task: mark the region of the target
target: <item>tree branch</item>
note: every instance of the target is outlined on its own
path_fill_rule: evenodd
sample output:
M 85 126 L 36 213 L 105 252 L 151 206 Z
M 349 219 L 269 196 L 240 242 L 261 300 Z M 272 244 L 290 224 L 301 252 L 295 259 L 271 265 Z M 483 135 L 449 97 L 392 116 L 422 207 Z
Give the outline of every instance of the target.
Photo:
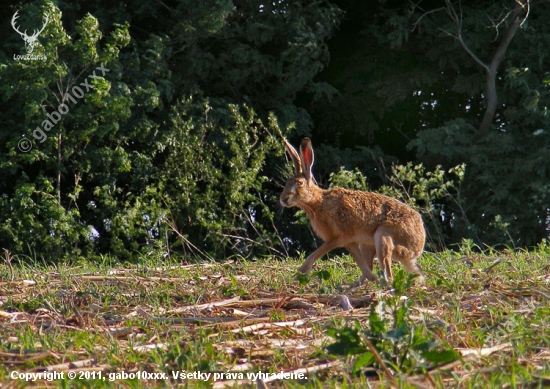
M 416 21 L 413 25 L 411 32 L 414 31 L 422 19 L 430 14 L 444 10 L 445 10 L 445 7 L 441 7 L 429 11 L 425 11 Z
M 456 35 L 451 34 L 443 30 L 444 32 L 458 40 L 461 46 L 474 61 L 486 71 L 486 88 L 485 92 L 486 104 L 486 109 L 478 130 L 481 133 L 488 131 L 492 125 L 498 104 L 498 98 L 496 86 L 496 75 L 500 64 L 510 44 L 518 29 L 526 20 L 530 11 L 530 0 L 526 0 L 524 5 L 520 0 L 516 0 L 517 7 L 511 13 L 513 22 L 508 28 L 502 40 L 496 50 L 489 63 L 486 63 L 477 56 L 468 46 L 465 42 L 462 36 L 462 10 L 461 5 L 459 15 L 451 4 L 451 0 L 445 0 L 447 13 L 456 26 Z M 525 13 L 524 19 L 520 22 L 520 14 Z
M 511 42 L 522 22 L 520 20 L 520 15 L 523 9 L 519 7 L 513 12 L 513 21 L 496 50 L 494 54 L 487 70 L 486 81 L 486 109 L 481 123 L 478 130 L 481 133 L 487 132 L 492 125 L 498 104 L 498 98 L 496 86 L 496 77 L 499 66 Z
M 476 55 L 472 51 L 463 40 L 461 33 L 454 37 L 456 38 L 463 48 L 474 61 L 484 69 L 487 71 L 490 71 L 489 66 L 484 62 Z
M 522 1 L 516 0 L 515 0 L 516 4 L 522 8 L 522 9 L 526 10 L 524 19 L 523 19 L 519 25 L 519 27 L 522 27 L 526 20 L 527 20 L 530 13 L 530 6 L 531 2 L 530 0 L 526 0 L 526 3 L 524 4 L 520 2 Z
M 453 36 L 460 44 L 463 48 L 474 61 L 483 68 L 487 71 L 489 71 L 489 66 L 478 57 L 468 46 L 463 39 L 462 34 L 462 9 L 460 6 L 460 18 L 457 14 L 450 0 L 445 0 L 446 6 L 446 10 L 448 14 L 451 19 L 455 24 L 456 28 L 456 35 L 451 34 L 445 31 L 449 35 Z
M 489 130 L 494 120 L 498 103 L 498 98 L 496 86 L 496 77 L 499 66 L 512 40 L 516 34 L 518 29 L 523 25 L 528 18 L 530 13 L 533 0 L 515 0 L 516 6 L 514 10 L 506 13 L 505 17 L 496 24 L 492 22 L 497 31 L 497 39 L 499 35 L 498 32 L 498 27 L 511 17 L 512 22 L 508 27 L 501 41 L 489 62 L 485 62 L 474 53 L 465 42 L 462 35 L 463 29 L 462 23 L 463 15 L 461 1 L 458 1 L 459 10 L 457 11 L 451 0 L 445 0 L 445 6 L 428 11 L 421 10 L 424 12 L 416 21 L 413 25 L 412 30 L 416 29 L 421 20 L 426 16 L 444 9 L 455 26 L 456 30 L 454 34 L 441 28 L 439 30 L 457 40 L 466 53 L 486 72 L 486 82 L 485 95 L 486 107 L 485 112 L 478 130 L 479 134 Z

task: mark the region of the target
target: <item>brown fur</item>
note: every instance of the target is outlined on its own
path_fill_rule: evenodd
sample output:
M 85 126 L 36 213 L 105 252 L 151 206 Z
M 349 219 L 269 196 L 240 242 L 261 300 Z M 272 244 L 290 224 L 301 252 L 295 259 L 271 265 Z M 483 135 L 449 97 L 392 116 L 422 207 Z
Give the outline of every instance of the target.
M 280 198 L 281 204 L 285 207 L 299 207 L 307 213 L 314 231 L 325 242 L 309 256 L 298 271 L 308 274 L 317 260 L 336 247 L 346 247 L 363 273 L 359 284 L 368 279 L 372 281 L 376 279 L 372 272 L 374 255 L 378 258 L 382 266 L 386 280 L 392 279 L 391 264 L 392 258 L 402 263 L 409 272 L 417 273 L 423 281 L 423 274 L 416 261 L 423 251 L 425 242 L 425 230 L 420 214 L 402 202 L 380 194 L 335 188 L 331 190 L 325 190 L 318 187 L 311 176 L 311 169 L 314 158 L 310 140 L 306 138 L 302 141 L 299 153 L 284 139 L 287 150 L 291 156 L 296 170 L 296 175 L 288 179 Z

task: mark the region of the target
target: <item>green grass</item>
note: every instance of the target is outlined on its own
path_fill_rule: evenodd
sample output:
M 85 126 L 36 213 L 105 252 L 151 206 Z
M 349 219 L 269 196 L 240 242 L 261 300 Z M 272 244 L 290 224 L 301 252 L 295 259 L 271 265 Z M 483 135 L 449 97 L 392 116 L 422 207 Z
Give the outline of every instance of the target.
M 57 266 L 0 263 L 0 386 L 9 384 L 15 387 L 40 385 L 82 387 L 109 387 L 176 386 L 206 388 L 242 386 L 247 373 L 301 372 L 304 378 L 275 380 L 267 383 L 267 387 L 349 388 L 380 387 L 458 387 L 462 388 L 543 387 L 550 385 L 550 248 L 543 244 L 531 251 L 517 250 L 475 252 L 466 245 L 457 250 L 434 254 L 425 253 L 419 261 L 426 274 L 426 284 L 409 286 L 401 295 L 389 288 L 373 284 L 351 290 L 341 287 L 359 279 L 360 273 L 349 256 L 331 257 L 318 263 L 309 279 L 296 280 L 295 272 L 303 259 L 242 261 L 195 264 L 168 263 L 159 257 L 145 257 L 139 265 L 120 264 L 106 257 L 101 264 L 83 263 Z M 398 306 L 406 307 L 401 342 L 416 329 L 418 335 L 457 352 L 452 363 L 431 363 L 405 344 L 397 345 L 392 333 L 372 336 L 371 307 L 377 307 L 381 319 L 391 327 Z M 386 365 L 385 369 L 376 361 L 361 365 L 361 352 L 352 350 L 349 343 L 344 353 L 329 353 L 335 340 L 328 335 L 355 328 L 359 336 L 356 346 L 364 352 L 369 338 Z M 12 372 L 27 373 L 43 371 L 48 368 L 65 374 L 64 380 L 27 382 L 10 378 Z M 151 376 L 147 379 L 125 378 L 120 375 L 139 372 L 166 374 L 166 379 Z M 211 374 L 208 381 L 180 377 L 194 371 Z M 339 298 L 342 294 L 348 296 L 356 308 L 350 311 L 343 310 Z M 66 377 L 70 371 L 88 378 L 71 380 Z M 398 279 L 403 271 L 400 265 L 394 264 L 394 275 Z M 207 304 L 224 301 L 224 305 Z

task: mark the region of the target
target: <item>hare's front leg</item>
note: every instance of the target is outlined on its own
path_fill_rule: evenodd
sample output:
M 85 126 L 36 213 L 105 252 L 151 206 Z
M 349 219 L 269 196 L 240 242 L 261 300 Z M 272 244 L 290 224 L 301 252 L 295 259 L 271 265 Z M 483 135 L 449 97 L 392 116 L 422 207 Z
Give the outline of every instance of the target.
M 366 260 L 369 268 L 372 271 L 374 267 L 373 263 L 376 252 L 376 249 L 374 245 L 372 245 L 363 243 L 359 245 L 361 252 L 363 256 Z
M 298 270 L 300 273 L 307 274 L 311 272 L 313 266 L 317 260 L 330 251 L 337 247 L 342 245 L 339 240 L 335 239 L 330 241 L 324 242 L 319 248 L 309 255 L 304 263 Z

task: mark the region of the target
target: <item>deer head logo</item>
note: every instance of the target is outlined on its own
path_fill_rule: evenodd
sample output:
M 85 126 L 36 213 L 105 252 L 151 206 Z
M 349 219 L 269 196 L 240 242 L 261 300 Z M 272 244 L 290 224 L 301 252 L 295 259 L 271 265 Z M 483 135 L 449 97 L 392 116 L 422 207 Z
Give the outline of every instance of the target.
M 37 42 L 37 39 L 39 35 L 45 28 L 49 20 L 46 14 L 44 24 L 40 30 L 34 30 L 34 32 L 30 37 L 26 33 L 27 29 L 23 32 L 19 31 L 16 25 L 16 20 L 19 16 L 18 17 L 18 10 L 13 16 L 12 21 L 11 19 L 11 24 L 15 31 L 19 33 L 22 37 L 25 43 L 25 47 L 28 54 L 31 54 Z

